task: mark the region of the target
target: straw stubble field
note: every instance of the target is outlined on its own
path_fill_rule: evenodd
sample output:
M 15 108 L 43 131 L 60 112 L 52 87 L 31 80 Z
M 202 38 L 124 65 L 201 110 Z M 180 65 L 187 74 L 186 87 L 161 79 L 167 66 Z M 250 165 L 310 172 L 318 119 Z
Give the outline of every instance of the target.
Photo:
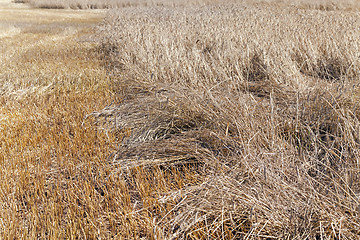
M 7 3 L 0 14 L 8 19 L 1 23 L 1 52 L 0 191 L 0 237 L 6 239 L 21 238 L 36 239 L 82 238 L 151 239 L 358 239 L 360 226 L 359 144 L 360 138 L 359 34 L 360 20 L 357 1 L 336 2 L 304 1 L 241 1 L 216 2 L 188 1 L 176 5 L 173 1 L 126 4 L 119 0 L 121 8 L 108 11 L 87 11 L 36 9 Z M 26 15 L 26 19 L 15 18 L 13 14 Z M 69 8 L 65 1 L 61 8 Z

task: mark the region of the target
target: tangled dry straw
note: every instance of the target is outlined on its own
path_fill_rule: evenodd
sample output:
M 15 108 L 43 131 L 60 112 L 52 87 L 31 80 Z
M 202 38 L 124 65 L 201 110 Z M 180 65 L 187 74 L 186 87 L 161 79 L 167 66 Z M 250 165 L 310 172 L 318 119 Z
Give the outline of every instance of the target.
M 253 239 L 257 237 L 289 239 L 357 239 L 360 235 L 360 158 L 359 63 L 360 15 L 356 12 L 308 10 L 284 5 L 231 4 L 193 7 L 133 7 L 111 11 L 98 31 L 104 54 L 107 58 L 108 69 L 118 80 L 115 84 L 124 99 L 122 103 L 91 114 L 99 128 L 115 132 L 127 132 L 118 151 L 112 155 L 111 162 L 114 168 L 126 172 L 141 166 L 150 171 L 156 165 L 162 168 L 190 166 L 196 169 L 203 182 L 182 187 L 179 191 L 166 193 L 158 200 L 158 204 L 173 203 L 173 208 L 161 217 L 151 213 L 155 223 L 151 237 L 161 239 Z

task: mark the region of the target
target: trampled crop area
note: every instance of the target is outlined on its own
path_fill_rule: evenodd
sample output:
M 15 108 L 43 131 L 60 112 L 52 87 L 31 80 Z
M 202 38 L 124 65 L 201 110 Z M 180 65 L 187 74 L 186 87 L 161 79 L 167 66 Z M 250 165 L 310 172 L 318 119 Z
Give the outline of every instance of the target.
M 30 0 L 23 4 L 0 1 L 0 94 L 0 239 L 355 239 L 360 239 L 360 54 L 360 18 L 358 1 L 174 1 L 170 0 L 142 1 L 45 1 Z

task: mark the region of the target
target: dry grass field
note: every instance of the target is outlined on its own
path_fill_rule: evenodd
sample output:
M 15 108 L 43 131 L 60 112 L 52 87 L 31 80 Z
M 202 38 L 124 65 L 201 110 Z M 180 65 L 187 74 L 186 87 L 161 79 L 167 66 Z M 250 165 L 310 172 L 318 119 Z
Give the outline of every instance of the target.
M 360 54 L 360 26 L 359 1 L 250 1 L 185 1 L 159 0 L 151 2 L 118 0 L 107 6 L 83 1 L 48 1 L 44 7 L 39 0 L 27 1 L 29 5 L 0 1 L 0 239 L 360 239 Z M 112 10 L 70 10 L 106 7 L 117 7 Z
M 289 0 L 100 0 L 28 0 L 13 0 L 16 2 L 25 3 L 29 3 L 31 6 L 39 8 L 76 9 L 91 9 L 114 8 L 134 7 L 143 6 L 165 6 L 169 7 L 180 6 L 192 6 L 214 4 L 233 3 L 262 4 L 289 6 L 295 6 L 299 8 L 329 10 L 352 10 L 360 8 L 360 2 L 357 0 L 305 0 L 295 0 L 297 1 Z
M 95 0 L 60 0 L 62 1 L 56 0 L 15 0 L 23 3 L 28 3 L 32 6 L 38 8 L 44 8 L 67 9 L 100 9 L 107 8 L 105 9 L 114 8 L 119 8 L 139 6 L 178 6 L 201 5 L 211 3 L 220 3 L 223 1 L 217 0 L 101 0 L 103 1 Z M 229 1 L 237 1 L 235 0 L 226 0 Z

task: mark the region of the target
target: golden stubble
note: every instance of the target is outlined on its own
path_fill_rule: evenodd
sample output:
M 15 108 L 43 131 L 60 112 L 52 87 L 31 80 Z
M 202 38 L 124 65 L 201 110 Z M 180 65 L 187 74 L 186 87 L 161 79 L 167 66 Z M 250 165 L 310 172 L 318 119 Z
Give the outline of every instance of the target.
M 144 201 L 145 207 L 154 208 L 157 196 L 177 186 L 171 184 L 174 180 L 170 172 L 158 174 L 146 171 L 141 168 L 134 170 L 131 182 L 126 182 L 121 172 L 111 164 L 112 159 L 110 154 L 117 150 L 123 136 L 129 135 L 128 131 L 113 132 L 99 129 L 90 117 L 85 118 L 89 113 L 103 108 L 113 102 L 120 102 L 108 73 L 98 52 L 98 44 L 91 41 L 94 24 L 102 18 L 102 12 L 85 12 L 15 8 L 7 8 L 0 13 L 6 19 L 7 29 L 17 29 L 13 34 L 3 35 L 0 40 L 1 55 L 0 74 L 0 212 L 0 239 L 34 239 L 38 238 L 59 239 L 88 238 L 105 237 L 138 236 L 140 231 L 147 231 L 147 235 L 152 235 L 152 215 L 140 210 L 139 203 Z M 137 201 L 130 195 L 129 190 L 139 192 Z M 157 178 L 158 185 L 151 183 Z

